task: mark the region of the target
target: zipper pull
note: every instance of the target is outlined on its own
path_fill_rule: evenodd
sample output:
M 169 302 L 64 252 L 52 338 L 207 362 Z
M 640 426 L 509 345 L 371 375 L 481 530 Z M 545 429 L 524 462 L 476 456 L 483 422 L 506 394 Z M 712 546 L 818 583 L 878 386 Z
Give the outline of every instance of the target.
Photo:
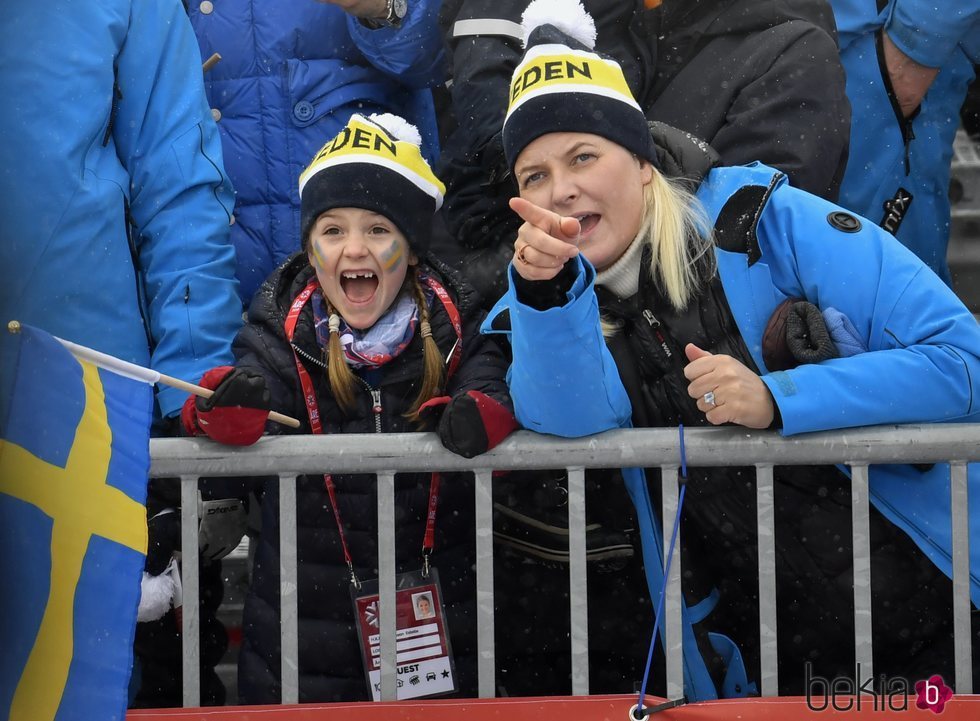
M 375 433 L 381 433 L 382 431 L 381 415 L 382 409 L 381 398 L 381 394 L 380 390 L 370 389 L 373 402 L 372 411 L 374 412 L 375 428 Z
M 906 118 L 902 128 L 902 133 L 904 145 L 904 159 L 906 176 L 910 175 L 911 171 L 910 162 L 910 147 L 911 141 L 915 139 L 915 136 L 912 121 L 915 115 L 911 118 Z
M 667 343 L 663 334 L 660 329 L 662 324 L 649 309 L 644 309 L 642 313 L 643 317 L 654 331 L 656 337 L 667 359 L 672 358 L 672 351 Z
M 652 328 L 658 328 L 662 325 L 660 322 L 649 309 L 644 309 L 642 313 L 644 318 Z

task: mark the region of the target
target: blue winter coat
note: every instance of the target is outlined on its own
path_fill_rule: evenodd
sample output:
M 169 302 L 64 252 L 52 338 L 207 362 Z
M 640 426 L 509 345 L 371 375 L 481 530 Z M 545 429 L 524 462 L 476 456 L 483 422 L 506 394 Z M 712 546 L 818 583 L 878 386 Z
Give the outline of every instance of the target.
M 195 381 L 209 368 L 231 361 L 230 344 L 241 322 L 233 250 L 227 236 L 234 195 L 222 169 L 221 145 L 204 96 L 197 45 L 179 0 L 74 2 L 70 0 L 42 0 L 36 3 L 6 2 L 0 4 L 0 150 L 0 274 L 0 306 L 3 322 L 15 317 L 54 334 L 183 379 Z M 161 387 L 156 398 L 164 416 L 178 413 L 186 392 Z
M 831 0 L 838 26 L 842 60 L 847 76 L 846 91 L 852 107 L 850 154 L 838 202 L 891 230 L 897 225 L 896 236 L 949 284 L 950 277 L 946 259 L 950 218 L 948 193 L 953 139 L 959 124 L 959 111 L 974 73 L 974 64 L 980 62 L 980 0 L 960 0 L 954 3 L 938 3 L 933 0 L 890 0 L 879 13 L 880 2 L 873 0 Z M 883 32 L 908 56 L 925 66 L 942 68 L 922 102 L 919 113 L 909 120 L 901 116 L 885 67 L 880 41 Z M 884 204 L 898 195 L 901 188 L 908 210 L 901 221 L 895 213 L 890 221 Z
M 947 286 L 887 233 L 867 221 L 853 234 L 836 229 L 827 219 L 839 207 L 788 185 L 783 175 L 761 164 L 713 169 L 697 193 L 713 223 L 730 197 L 748 184 L 770 189 L 755 228 L 760 258 L 716 249 L 718 271 L 737 327 L 775 400 L 783 421 L 783 434 L 887 423 L 980 421 L 980 326 Z M 583 258 L 567 304 L 540 312 L 519 302 L 512 283 L 484 326 L 485 333 L 496 315 L 509 308 L 514 362 L 508 375 L 517 418 L 527 429 L 573 437 L 631 425 L 631 404 L 601 333 L 593 269 Z M 905 466 L 871 466 L 871 497 L 878 510 L 909 535 L 939 568 L 951 576 L 949 467 L 941 463 L 925 474 Z M 850 318 L 870 352 L 770 374 L 762 358 L 762 334 L 776 306 L 789 297 L 803 298 L 822 308 L 835 307 Z M 641 469 L 622 469 L 638 512 L 649 584 L 655 599 L 663 582 L 659 533 Z M 685 682 L 688 698 L 713 698 L 715 690 L 700 659 L 690 626 L 691 615 L 685 608 Z M 971 513 L 971 597 L 980 606 L 980 509 Z M 980 464 L 970 464 L 969 484 L 974 497 L 980 492 Z
M 309 0 L 222 0 L 211 3 L 190 2 L 189 13 L 204 59 L 218 52 L 222 58 L 205 76 L 205 86 L 221 135 L 227 171 L 237 190 L 235 221 L 231 234 L 237 251 L 241 298 L 246 306 L 263 281 L 284 259 L 300 248 L 300 216 L 297 178 L 321 146 L 344 127 L 352 113 L 394 112 L 417 126 L 422 134 L 424 155 L 433 163 L 438 155 L 436 124 L 430 88 L 442 80 L 443 68 L 442 40 L 437 26 L 438 0 L 411 0 L 402 27 L 370 30 L 338 7 Z

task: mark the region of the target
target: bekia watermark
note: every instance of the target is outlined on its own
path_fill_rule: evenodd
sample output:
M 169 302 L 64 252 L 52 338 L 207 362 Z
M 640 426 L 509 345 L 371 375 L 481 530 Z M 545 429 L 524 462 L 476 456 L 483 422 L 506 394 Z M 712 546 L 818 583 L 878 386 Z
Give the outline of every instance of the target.
M 876 711 L 907 711 L 914 688 L 916 708 L 941 713 L 954 694 L 940 675 L 936 674 L 925 680 L 916 681 L 913 685 L 904 677 L 889 677 L 881 673 L 876 680 L 873 676 L 862 677 L 860 664 L 857 665 L 854 677 L 840 676 L 829 678 L 813 674 L 812 664 L 808 662 L 805 666 L 806 703 L 809 709 L 817 712 L 831 709 L 841 712 L 853 710 L 870 709 Z

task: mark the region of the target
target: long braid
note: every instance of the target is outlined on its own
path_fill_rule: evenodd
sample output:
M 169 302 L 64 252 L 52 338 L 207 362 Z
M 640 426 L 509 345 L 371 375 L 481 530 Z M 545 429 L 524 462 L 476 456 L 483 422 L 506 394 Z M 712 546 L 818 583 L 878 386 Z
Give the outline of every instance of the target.
M 354 375 L 345 359 L 339 336 L 340 318 L 331 304 L 327 301 L 329 337 L 327 353 L 327 373 L 332 393 L 339 406 L 345 411 L 351 411 L 354 406 L 354 393 L 356 381 Z
M 416 266 L 413 282 L 413 288 L 416 304 L 419 310 L 420 318 L 420 334 L 423 340 L 423 360 L 424 370 L 420 392 L 412 406 L 404 415 L 413 422 L 419 420 L 419 407 L 438 393 L 445 380 L 445 368 L 441 353 L 432 335 L 429 317 L 428 303 L 419 278 L 418 266 Z

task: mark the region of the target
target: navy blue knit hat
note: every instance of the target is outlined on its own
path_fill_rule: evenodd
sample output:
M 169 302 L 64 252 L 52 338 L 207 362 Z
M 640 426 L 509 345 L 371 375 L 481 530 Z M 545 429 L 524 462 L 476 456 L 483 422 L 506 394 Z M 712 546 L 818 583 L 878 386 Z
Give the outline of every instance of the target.
M 316 218 L 326 211 L 337 207 L 356 207 L 376 212 L 390 219 L 405 236 L 413 252 L 420 257 L 426 255 L 431 237 L 433 216 L 442 204 L 445 191 L 444 185 L 434 174 L 420 152 L 421 139 L 417 129 L 402 118 L 389 114 L 365 116 L 354 114 L 341 132 L 323 146 L 300 176 L 299 191 L 301 202 L 301 239 L 304 249 Z
M 602 136 L 655 164 L 656 153 L 644 113 L 633 96 L 620 66 L 615 60 L 593 52 L 596 34 L 594 22 L 577 0 L 534 0 L 522 15 L 525 34 L 525 55 L 513 74 L 508 108 L 503 127 L 503 146 L 508 163 L 512 170 L 520 152 L 537 137 L 553 132 L 582 132 Z

